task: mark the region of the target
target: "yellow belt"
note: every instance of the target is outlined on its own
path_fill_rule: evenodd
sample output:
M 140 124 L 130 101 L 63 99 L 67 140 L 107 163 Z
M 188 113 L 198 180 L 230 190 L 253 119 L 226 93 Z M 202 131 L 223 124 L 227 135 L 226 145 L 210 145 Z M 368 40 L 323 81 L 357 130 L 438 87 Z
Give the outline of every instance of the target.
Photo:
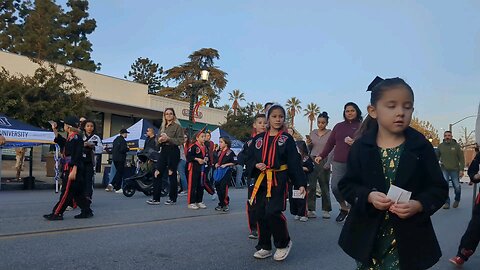
M 267 192 L 266 197 L 269 198 L 271 197 L 271 190 L 273 177 L 274 173 L 278 172 L 285 171 L 289 168 L 288 167 L 285 163 L 284 165 L 281 165 L 279 169 L 265 169 L 267 170 L 261 172 L 256 181 L 252 193 L 251 197 L 249 200 L 250 205 L 254 204 L 253 203 L 259 188 L 266 174 L 267 182 Z

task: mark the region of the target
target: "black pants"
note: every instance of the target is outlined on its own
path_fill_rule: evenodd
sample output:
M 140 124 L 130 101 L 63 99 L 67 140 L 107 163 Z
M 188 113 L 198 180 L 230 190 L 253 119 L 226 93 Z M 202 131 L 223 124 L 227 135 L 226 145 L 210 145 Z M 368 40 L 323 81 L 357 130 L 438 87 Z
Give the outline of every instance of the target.
M 123 177 L 124 173 L 125 165 L 125 161 L 114 161 L 114 165 L 116 170 L 116 172 L 113 179 L 111 183 L 116 191 L 122 188 Z
M 253 178 L 249 179 L 250 182 L 246 184 L 248 184 L 248 191 L 247 210 L 247 214 L 249 229 L 251 233 L 253 230 L 257 230 L 257 220 L 255 208 L 255 200 L 251 206 L 248 200 L 249 200 L 252 194 L 254 185 L 255 183 L 255 179 L 251 179 Z
M 478 193 L 476 203 L 473 210 L 473 214 L 466 231 L 462 237 L 461 240 L 457 255 L 461 257 L 466 260 L 468 260 L 468 257 L 462 255 L 462 249 L 468 250 L 475 251 L 479 243 L 480 239 L 480 203 L 479 198 L 480 200 L 480 195 Z
M 272 244 L 271 239 L 273 235 L 274 244 L 276 248 L 285 248 L 288 244 L 290 240 L 286 219 L 282 212 L 286 209 L 286 199 L 288 195 L 286 188 L 286 172 L 277 173 L 277 179 L 278 183 L 277 186 L 272 186 L 271 191 L 271 198 L 266 198 L 267 189 L 264 181 L 260 187 L 256 196 L 256 211 L 258 223 L 258 229 L 259 239 L 257 249 L 272 250 Z
M 201 172 L 202 171 L 198 168 L 191 168 L 188 172 L 188 199 L 187 197 L 188 204 L 198 203 L 203 202 L 204 188 L 202 185 Z
M 160 173 L 158 177 L 154 181 L 154 189 L 153 198 L 155 201 L 159 201 L 161 196 L 162 184 L 162 179 L 165 174 L 169 175 L 168 176 L 169 188 L 169 200 L 176 202 L 178 194 L 177 169 L 180 159 L 180 154 L 178 146 L 174 145 L 163 145 L 161 151 L 160 156 L 157 162 L 156 168 Z M 173 172 L 170 176 L 169 174 L 169 170 Z
M 228 206 L 230 200 L 228 194 L 228 183 L 231 179 L 231 169 L 228 169 L 227 173 L 225 175 L 220 181 L 216 182 L 215 181 L 215 186 L 218 196 L 219 201 L 218 205 L 222 207 L 224 206 Z
M 215 194 L 215 190 L 214 187 L 215 187 L 213 179 L 214 178 L 210 176 L 214 173 L 211 172 L 211 166 L 206 166 L 205 169 L 205 175 L 203 181 L 203 185 L 208 194 L 212 195 Z
M 90 204 L 91 202 L 85 196 L 84 192 L 85 182 L 83 178 L 84 170 L 77 170 L 76 179 L 72 181 L 68 180 L 68 176 L 71 170 L 66 170 L 62 175 L 62 187 L 61 194 L 59 200 L 53 208 L 52 213 L 58 215 L 62 215 L 69 204 L 75 199 L 76 204 L 80 207 L 81 211 L 87 213 L 91 213 Z
M 95 173 L 93 166 L 94 165 L 90 163 L 86 163 L 84 164 L 85 168 L 84 173 L 85 185 L 84 192 L 86 197 L 91 199 L 93 194 L 94 177 Z
M 307 216 L 307 201 L 306 197 L 303 199 L 296 198 L 292 198 L 293 194 L 293 189 L 298 189 L 298 187 L 292 187 L 294 186 L 290 184 L 288 185 L 289 195 L 290 213 L 293 215 L 303 216 Z

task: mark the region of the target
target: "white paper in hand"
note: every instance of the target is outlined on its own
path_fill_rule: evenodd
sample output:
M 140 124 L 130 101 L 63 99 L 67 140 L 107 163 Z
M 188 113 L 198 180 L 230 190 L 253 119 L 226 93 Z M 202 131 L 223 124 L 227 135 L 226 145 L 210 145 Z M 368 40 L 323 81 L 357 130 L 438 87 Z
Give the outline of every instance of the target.
M 387 194 L 387 197 L 391 199 L 394 203 L 406 203 L 410 200 L 411 194 L 412 193 L 399 187 L 394 185 L 390 185 L 390 188 Z
M 293 199 L 304 199 L 305 197 L 305 191 L 303 194 L 299 191 L 301 190 L 295 190 L 294 188 L 292 196 Z

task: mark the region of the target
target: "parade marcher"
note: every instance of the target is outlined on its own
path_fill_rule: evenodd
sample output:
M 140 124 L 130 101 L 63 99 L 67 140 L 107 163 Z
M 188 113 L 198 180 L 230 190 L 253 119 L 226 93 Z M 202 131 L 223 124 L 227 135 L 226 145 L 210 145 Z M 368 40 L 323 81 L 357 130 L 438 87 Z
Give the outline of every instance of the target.
M 298 190 L 298 187 L 292 184 L 289 184 L 289 194 L 290 214 L 294 215 L 294 219 L 304 222 L 308 221 L 307 212 L 307 198 L 311 195 L 307 193 L 303 198 L 293 198 L 293 190 Z M 308 154 L 308 149 L 306 143 L 303 141 L 296 141 L 297 150 L 301 156 L 302 164 L 302 168 L 308 180 L 310 174 L 314 171 L 314 163 L 312 159 Z M 315 197 L 315 193 L 312 193 L 312 196 Z
M 65 131 L 67 131 L 68 136 L 65 142 L 62 154 L 64 162 L 64 167 L 62 175 L 62 181 L 63 183 L 60 198 L 54 207 L 51 213 L 43 216 L 46 220 L 63 220 L 63 215 L 69 203 L 74 199 L 77 204 L 81 209 L 81 213 L 75 216 L 77 219 L 93 217 L 93 212 L 90 207 L 90 200 L 87 199 L 84 194 L 85 183 L 83 178 L 84 174 L 84 169 L 83 150 L 84 146 L 83 141 L 79 134 L 79 130 L 77 128 L 79 121 L 77 117 L 66 117 L 63 122 Z M 56 131 L 56 125 L 51 127 Z
M 203 203 L 204 188 L 204 184 L 206 183 L 205 165 L 208 161 L 207 152 L 205 145 L 205 130 L 203 129 L 196 134 L 196 141 L 188 149 L 186 157 L 188 169 L 188 195 L 187 200 L 188 204 L 188 208 L 196 210 L 200 208 L 204 209 L 208 207 Z
M 217 195 L 214 188 L 215 187 L 212 175 L 213 174 L 214 164 L 214 157 L 213 155 L 216 150 L 215 149 L 215 144 L 211 139 L 211 132 L 207 130 L 205 133 L 205 146 L 207 151 L 208 161 L 205 165 L 205 169 L 206 181 L 205 190 L 208 194 L 212 195 L 212 200 L 216 200 L 217 196 Z
M 116 171 L 113 179 L 111 183 L 107 187 L 109 191 L 115 191 L 115 193 L 123 193 L 122 185 L 123 183 L 123 178 L 125 167 L 126 157 L 129 150 L 126 140 L 127 137 L 130 132 L 123 128 L 119 131 L 119 136 L 117 136 L 113 142 L 112 153 L 112 159 L 115 166 Z
M 349 211 L 349 207 L 343 197 L 338 188 L 338 183 L 345 174 L 347 168 L 346 164 L 349 152 L 361 123 L 362 121 L 362 113 L 357 104 L 349 101 L 344 107 L 343 113 L 344 121 L 335 125 L 321 154 L 315 158 L 315 162 L 318 164 L 324 159 L 328 157 L 329 153 L 333 150 L 334 151 L 332 165 L 332 169 L 331 186 L 333 194 L 340 205 L 340 212 L 336 219 L 336 221 L 340 223 L 344 221 Z
M 250 162 L 252 160 L 250 151 L 249 153 L 250 146 L 254 137 L 258 134 L 262 133 L 266 131 L 266 118 L 265 114 L 257 114 L 254 120 L 252 137 L 244 144 L 242 149 L 238 156 L 238 163 L 246 167 L 244 173 L 246 178 L 247 178 L 248 198 L 250 198 L 254 188 L 255 180 L 251 177 L 251 173 L 255 164 Z M 251 205 L 248 200 L 247 198 L 247 203 L 246 210 L 248 222 L 249 232 L 249 239 L 257 239 L 258 237 L 257 227 L 258 227 L 256 214 L 255 209 L 255 200 Z
M 84 120 L 82 128 L 84 132 L 83 134 L 84 150 L 84 171 L 85 187 L 84 191 L 87 198 L 91 200 L 92 199 L 94 182 L 95 176 L 95 165 L 97 164 L 96 160 L 97 156 L 101 154 L 103 150 L 103 147 L 101 139 L 98 135 L 95 134 L 96 128 L 94 121 L 90 120 Z
M 467 228 L 464 234 L 461 239 L 458 249 L 457 255 L 449 260 L 449 261 L 458 266 L 463 265 L 465 261 L 469 260 L 469 257 L 473 255 L 480 241 L 480 192 L 476 198 L 472 216 Z M 480 183 L 480 152 L 477 151 L 477 153 L 470 165 L 467 172 L 470 179 L 473 183 Z
M 401 78 L 383 79 L 377 77 L 368 88 L 371 93 L 368 115 L 361 128 L 360 135 L 352 146 L 348 158 L 347 172 L 338 185 L 341 193 L 352 206 L 341 233 L 339 240 L 340 247 L 357 262 L 359 270 L 370 269 L 420 270 L 432 267 L 441 258 L 441 251 L 430 218 L 443 204 L 448 194 L 448 186 L 444 180 L 431 143 L 419 132 L 409 126 L 414 108 L 414 94 L 410 86 Z M 410 199 L 406 198 L 402 201 L 390 199 L 386 194 L 393 185 L 412 193 Z
M 288 231 L 286 219 L 282 212 L 286 210 L 286 199 L 288 195 L 287 185 L 288 179 L 299 189 L 299 194 L 305 194 L 305 188 L 307 181 L 305 174 L 302 170 L 302 164 L 300 156 L 297 151 L 295 142 L 292 136 L 285 132 L 285 110 L 280 104 L 274 104 L 267 110 L 267 120 L 268 126 L 266 132 L 259 134 L 254 137 L 250 146 L 251 158 L 255 165 L 251 174 L 256 179 L 252 194 L 249 199 L 249 204 L 255 202 L 256 211 L 258 222 L 258 227 L 259 241 L 257 247 L 258 251 L 254 253 L 254 258 L 263 259 L 272 256 L 272 235 L 276 249 L 274 256 L 274 260 L 280 261 L 285 259 L 289 254 L 292 244 Z
M 228 195 L 228 185 L 230 180 L 232 176 L 232 166 L 234 166 L 236 162 L 236 157 L 235 153 L 231 149 L 231 140 L 226 137 L 220 137 L 219 144 L 219 150 L 215 157 L 215 169 L 213 174 L 213 178 L 215 182 L 215 187 L 218 194 L 219 203 L 215 210 L 218 211 L 229 212 L 229 203 L 230 199 Z
M 464 176 L 464 172 L 465 162 L 464 155 L 460 145 L 453 139 L 451 131 L 444 131 L 444 140 L 438 147 L 437 155 L 439 159 L 444 177 L 447 183 L 451 180 L 452 184 L 454 188 L 455 195 L 454 202 L 452 206 L 454 208 L 458 208 L 461 197 L 461 191 L 460 178 Z M 450 198 L 448 197 L 442 209 L 450 209 Z
M 317 189 L 317 185 L 319 185 L 321 194 L 322 204 L 322 216 L 325 220 L 330 218 L 330 212 L 332 209 L 330 195 L 330 179 L 331 161 L 333 154 L 332 151 L 327 158 L 318 163 L 315 163 L 314 171 L 309 175 L 308 200 L 308 218 L 316 218 L 316 198 L 315 194 Z M 310 156 L 314 159 L 322 153 L 331 134 L 331 130 L 326 128 L 328 124 L 329 117 L 327 112 L 323 112 L 317 116 L 317 127 L 319 128 L 312 131 L 307 139 L 307 144 L 310 149 Z
M 182 128 L 178 122 L 175 112 L 173 108 L 166 108 L 163 114 L 163 119 L 158 140 L 161 149 L 160 156 L 156 164 L 154 184 L 153 198 L 147 201 L 148 204 L 153 205 L 158 205 L 160 201 L 162 186 L 162 176 L 167 172 L 169 183 L 169 198 L 165 203 L 165 205 L 172 205 L 176 204 L 178 194 L 177 171 L 178 164 L 180 160 L 180 152 L 179 145 L 181 145 L 183 141 L 183 135 L 184 133 Z

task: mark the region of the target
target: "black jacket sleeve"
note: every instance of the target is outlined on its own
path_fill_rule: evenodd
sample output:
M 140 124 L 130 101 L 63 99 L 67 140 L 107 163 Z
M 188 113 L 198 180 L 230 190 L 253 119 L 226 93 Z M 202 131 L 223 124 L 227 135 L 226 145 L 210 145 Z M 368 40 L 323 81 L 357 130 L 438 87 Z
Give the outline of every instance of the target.
M 190 146 L 187 152 L 186 159 L 187 162 L 191 162 L 195 161 L 196 156 L 195 152 L 197 148 L 197 146 L 196 145 L 192 145 L 191 148 Z
M 476 179 L 475 181 L 474 176 L 479 173 L 480 167 L 480 153 L 477 153 L 477 154 L 473 160 L 472 161 L 468 169 L 467 173 L 470 178 L 471 181 L 475 183 L 476 183 L 480 182 L 480 180 Z
M 314 165 L 313 161 L 309 156 L 308 159 L 303 163 L 303 167 L 305 167 L 309 170 L 305 173 L 312 173 L 314 169 Z
M 71 149 L 72 152 L 70 153 L 71 157 L 70 166 L 74 166 L 81 167 L 83 164 L 83 151 L 84 145 L 83 141 L 80 137 L 79 135 L 75 135 L 74 140 L 73 138 L 70 142 L 74 145 Z
M 344 197 L 346 201 L 357 208 L 359 212 L 366 213 L 373 211 L 377 211 L 368 201 L 368 196 L 372 190 L 363 185 L 361 175 L 362 177 L 361 158 L 361 142 L 355 142 L 352 146 L 350 150 L 347 162 L 347 169 L 346 173 L 342 179 L 338 182 L 338 187 L 341 193 Z
M 56 139 L 55 137 L 54 142 L 58 144 L 61 150 L 62 152 L 65 146 L 66 140 L 66 139 L 59 134 L 57 134 Z
M 422 214 L 429 217 L 435 213 L 445 202 L 448 197 L 448 185 L 444 178 L 436 157 L 432 144 L 427 144 L 422 148 L 421 161 L 424 164 L 420 164 L 425 173 L 423 191 L 419 193 L 412 199 L 417 200 L 422 204 L 423 210 Z

